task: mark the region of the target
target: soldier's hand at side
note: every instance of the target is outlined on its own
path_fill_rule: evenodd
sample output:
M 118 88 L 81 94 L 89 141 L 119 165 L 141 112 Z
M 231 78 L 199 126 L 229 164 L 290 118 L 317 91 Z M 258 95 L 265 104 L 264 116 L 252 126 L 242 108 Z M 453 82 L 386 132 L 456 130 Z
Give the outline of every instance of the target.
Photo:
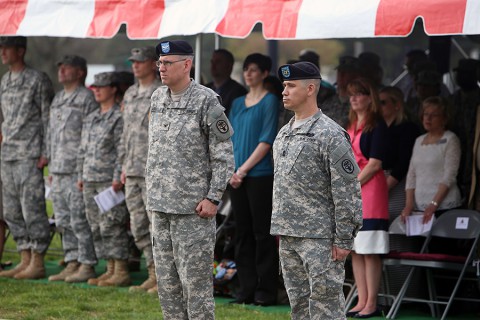
M 120 180 L 123 185 L 125 185 L 126 181 L 126 175 L 125 171 L 122 171 L 121 175 Z
M 216 215 L 217 211 L 217 205 L 213 204 L 210 200 L 204 199 L 197 205 L 196 210 L 197 213 L 200 217 L 205 218 L 212 217 Z
M 116 192 L 120 191 L 122 189 L 123 185 L 123 183 L 119 181 L 115 180 L 112 183 L 113 190 Z
M 83 182 L 84 181 L 80 180 L 78 181 L 77 182 L 77 188 L 81 191 L 83 191 Z
M 48 166 L 48 159 L 43 156 L 40 156 L 40 157 L 37 162 L 37 168 L 39 169 L 43 169 L 47 164 Z
M 49 175 L 48 178 L 48 182 L 51 186 L 53 180 L 53 176 Z
M 341 261 L 345 260 L 350 253 L 350 250 L 343 249 L 335 246 L 333 246 L 332 249 L 332 257 L 333 261 Z

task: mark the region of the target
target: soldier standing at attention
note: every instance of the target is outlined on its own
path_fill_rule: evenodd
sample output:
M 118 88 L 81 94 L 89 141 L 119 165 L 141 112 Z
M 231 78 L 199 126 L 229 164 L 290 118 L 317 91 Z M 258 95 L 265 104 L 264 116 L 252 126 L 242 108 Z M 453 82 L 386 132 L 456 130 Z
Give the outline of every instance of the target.
M 13 277 L 17 279 L 36 279 L 45 277 L 44 256 L 49 244 L 50 239 L 49 224 L 45 206 L 43 168 L 48 164 L 46 142 L 49 117 L 49 109 L 54 93 L 50 79 L 43 73 L 26 66 L 24 59 L 26 51 L 27 39 L 23 37 L 0 37 L 1 58 L 4 65 L 8 65 L 9 71 L 2 77 L 0 92 L 0 104 L 4 119 L 2 126 L 1 161 L 1 174 L 3 183 L 4 217 L 17 245 L 17 249 L 21 255 L 21 262 L 14 268 L 0 273 L 0 277 Z
M 98 259 L 107 259 L 107 271 L 99 277 L 88 280 L 88 284 L 102 286 L 127 286 L 131 284 L 128 266 L 128 237 L 126 225 L 128 215 L 124 202 L 103 213 L 100 211 L 94 198 L 99 193 L 110 187 L 116 192 L 120 191 L 124 185 L 120 182 L 121 170 L 121 164 L 119 160 L 120 142 L 123 129 L 123 120 L 119 105 L 115 101 L 117 86 L 114 72 L 105 72 L 95 75 L 94 79 L 93 88 L 95 99 L 100 105 L 98 109 L 88 115 L 83 123 L 81 144 L 77 159 L 78 180 L 77 185 L 79 189 L 83 191 L 86 215 L 92 231 L 96 254 Z
M 214 319 L 214 309 L 212 268 L 215 236 L 215 218 L 217 207 L 234 169 L 233 152 L 231 138 L 233 131 L 215 92 L 193 81 L 189 76 L 193 61 L 193 49 L 186 41 L 163 41 L 155 48 L 160 57 L 157 63 L 164 86 L 156 90 L 152 96 L 149 130 L 149 146 L 146 170 L 147 196 L 147 210 L 151 210 L 152 220 L 153 252 L 158 282 L 158 293 L 163 313 L 164 319 Z
M 138 82 L 128 88 L 123 99 L 123 113 L 124 125 L 121 145 L 124 150 L 120 155 L 120 161 L 123 165 L 121 178 L 121 182 L 125 185 L 127 207 L 130 214 L 130 226 L 137 247 L 144 255 L 148 272 L 148 279 L 139 286 L 132 286 L 129 291 L 147 291 L 151 288 L 156 294 L 156 280 L 150 231 L 151 225 L 151 219 L 147 213 L 145 205 L 147 198 L 145 180 L 145 168 L 148 151 L 148 134 L 149 112 L 152 94 L 162 84 L 156 75 L 156 63 L 157 57 L 154 46 L 131 49 L 132 56 L 128 59 L 132 62 L 133 73 Z
M 68 264 L 60 273 L 49 277 L 49 281 L 84 282 L 96 276 L 93 266 L 97 263 L 94 247 L 92 233 L 86 217 L 83 196 L 76 186 L 77 181 L 76 160 L 77 153 L 80 146 L 82 130 L 82 125 L 84 118 L 93 111 L 99 109 L 91 90 L 85 88 L 84 84 L 87 73 L 87 63 L 84 58 L 73 55 L 66 55 L 58 63 L 58 81 L 63 85 L 63 89 L 55 95 L 50 108 L 50 117 L 47 146 L 49 153 L 49 173 L 52 185 L 52 200 L 56 226 L 62 230 L 62 246 L 65 254 L 64 261 Z
M 291 306 L 291 319 L 345 319 L 344 308 L 345 301 L 342 288 L 344 280 L 344 262 L 352 247 L 354 238 L 361 224 L 361 202 L 360 185 L 357 179 L 358 169 L 347 134 L 343 129 L 319 110 L 316 99 L 320 84 L 321 76 L 318 68 L 309 61 L 281 66 L 278 73 L 284 84 L 283 101 L 285 108 L 294 112 L 295 116 L 279 132 L 273 146 L 274 164 L 275 168 L 271 233 L 280 236 L 280 258 L 285 283 Z

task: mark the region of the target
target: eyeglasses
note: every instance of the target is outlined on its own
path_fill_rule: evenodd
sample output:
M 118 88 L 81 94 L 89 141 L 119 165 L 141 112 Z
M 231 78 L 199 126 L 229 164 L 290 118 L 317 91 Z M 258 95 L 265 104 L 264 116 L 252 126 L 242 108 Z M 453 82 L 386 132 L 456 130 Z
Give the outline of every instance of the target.
M 443 115 L 439 113 L 423 113 L 422 116 L 426 118 L 433 118 L 440 117 Z
M 156 61 L 156 65 L 159 69 L 162 65 L 165 66 L 167 68 L 171 66 L 173 64 L 177 62 L 179 62 L 187 60 L 188 59 L 179 59 L 181 60 L 171 61 L 166 60 L 162 61 L 160 60 Z

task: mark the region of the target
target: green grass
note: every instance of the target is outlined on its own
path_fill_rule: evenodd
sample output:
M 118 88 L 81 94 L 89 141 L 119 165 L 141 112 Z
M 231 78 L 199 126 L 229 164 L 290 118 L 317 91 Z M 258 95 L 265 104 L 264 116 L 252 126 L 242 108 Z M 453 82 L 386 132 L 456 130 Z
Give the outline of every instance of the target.
M 35 283 L 35 281 L 20 281 L 5 279 L 0 279 L 0 314 L 2 319 L 83 319 L 140 319 L 145 320 L 162 319 L 158 298 L 145 293 L 130 294 L 126 289 L 104 288 L 84 288 L 63 283 Z M 217 299 L 216 319 L 257 319 L 262 320 L 289 319 L 288 312 L 276 313 L 268 313 L 248 307 L 226 304 L 226 299 Z
M 157 296 L 144 293 L 129 293 L 127 288 L 103 288 L 91 287 L 85 284 L 68 284 L 60 282 L 50 283 L 46 280 L 24 281 L 0 278 L 0 319 L 30 320 L 45 319 L 109 319 L 133 319 L 152 320 L 162 319 L 160 304 Z M 250 306 L 231 305 L 227 303 L 232 299 L 216 298 L 216 319 L 275 320 L 290 319 L 288 306 L 269 307 L 265 308 Z M 45 258 L 48 274 L 57 273 L 60 269 L 57 263 L 62 257 L 60 236 L 55 235 Z M 2 261 L 11 261 L 15 264 L 19 262 L 19 255 L 15 252 L 15 243 L 10 236 L 5 247 L 7 251 L 4 253 Z M 141 283 L 145 279 L 147 274 L 143 263 L 141 272 L 131 273 L 135 284 Z M 104 267 L 104 262 L 97 267 L 97 273 L 101 272 Z M 51 203 L 47 200 L 47 210 L 51 216 Z

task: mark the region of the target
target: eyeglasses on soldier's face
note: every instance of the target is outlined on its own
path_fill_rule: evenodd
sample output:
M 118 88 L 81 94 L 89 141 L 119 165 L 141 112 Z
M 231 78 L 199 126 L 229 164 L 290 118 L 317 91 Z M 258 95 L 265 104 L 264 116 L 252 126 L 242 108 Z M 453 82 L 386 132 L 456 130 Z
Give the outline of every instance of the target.
M 167 69 L 175 63 L 187 60 L 188 59 L 182 59 L 174 61 L 162 60 L 164 61 L 160 60 L 156 61 L 156 65 L 159 69 L 162 65 L 165 66 Z

